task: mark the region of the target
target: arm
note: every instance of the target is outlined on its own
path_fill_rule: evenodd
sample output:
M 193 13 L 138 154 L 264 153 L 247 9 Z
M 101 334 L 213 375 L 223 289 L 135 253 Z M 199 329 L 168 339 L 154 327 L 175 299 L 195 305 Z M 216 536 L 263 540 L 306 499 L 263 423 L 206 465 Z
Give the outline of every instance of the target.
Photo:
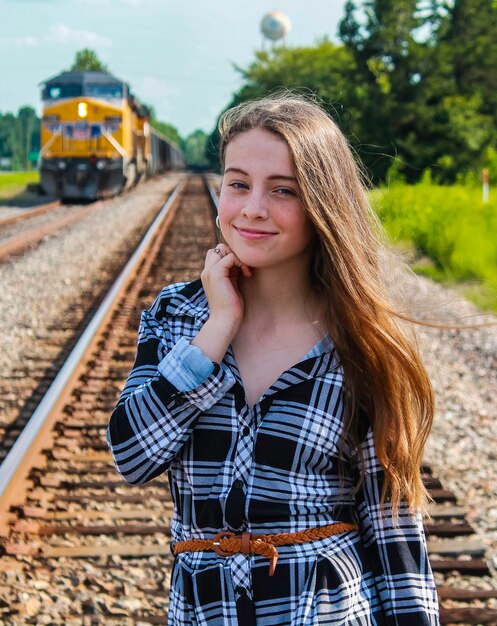
M 201 413 L 218 402 L 235 381 L 229 369 L 219 365 L 231 340 L 235 335 L 243 316 L 243 300 L 238 289 L 239 272 L 249 277 L 252 273 L 225 244 L 219 244 L 216 249 L 207 251 L 205 266 L 201 276 L 210 310 L 209 318 L 188 347 L 182 338 L 166 355 L 162 342 L 164 332 L 169 332 L 152 313 L 160 309 L 160 296 L 148 311 L 142 313 L 136 360 L 117 405 L 111 417 L 107 432 L 107 442 L 112 451 L 117 469 L 129 483 L 144 483 L 168 469 L 172 461 L 188 440 Z M 205 357 L 209 357 L 210 363 L 205 364 Z
M 379 505 L 384 472 L 377 458 L 374 445 L 372 432 L 370 428 L 362 445 L 366 472 L 364 481 L 356 496 L 356 506 L 360 533 L 371 563 L 376 584 L 382 603 L 388 626 L 439 626 L 438 604 L 434 580 L 428 558 L 426 542 L 421 517 L 413 515 L 406 507 L 400 507 L 398 520 L 392 520 L 390 503 L 386 502 L 382 513 Z
M 164 356 L 164 344 L 158 331 L 159 323 L 149 311 L 143 311 L 140 324 L 136 360 L 112 415 L 107 430 L 107 442 L 112 451 L 117 469 L 128 482 L 135 484 L 145 483 L 166 470 L 174 458 L 188 440 L 201 413 L 215 404 L 235 382 L 231 372 L 215 363 L 205 363 L 205 357 L 199 360 L 199 354 L 191 351 L 199 348 L 190 348 L 188 339 L 183 338 Z

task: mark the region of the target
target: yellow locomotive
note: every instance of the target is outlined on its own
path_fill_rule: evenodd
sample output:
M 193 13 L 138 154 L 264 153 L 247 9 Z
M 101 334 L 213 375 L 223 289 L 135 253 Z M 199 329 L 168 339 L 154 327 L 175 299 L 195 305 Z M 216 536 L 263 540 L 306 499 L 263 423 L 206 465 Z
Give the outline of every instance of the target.
M 106 72 L 98 71 L 68 71 L 47 80 L 42 87 L 43 110 L 41 136 L 40 169 L 41 185 L 45 192 L 65 200 L 94 199 L 118 193 L 123 189 L 133 186 L 140 178 L 171 169 L 181 169 L 184 165 L 183 155 L 177 146 L 150 126 L 148 110 L 135 99 L 126 83 Z

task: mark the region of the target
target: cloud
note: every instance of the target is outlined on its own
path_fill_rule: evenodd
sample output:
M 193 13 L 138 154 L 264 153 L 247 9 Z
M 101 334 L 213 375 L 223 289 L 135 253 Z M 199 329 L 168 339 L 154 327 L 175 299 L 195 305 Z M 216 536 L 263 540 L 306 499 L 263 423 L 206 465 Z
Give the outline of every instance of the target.
M 33 47 L 38 46 L 40 42 L 38 38 L 33 36 L 25 36 L 23 37 L 19 37 L 14 40 L 14 44 L 17 46 L 24 46 Z
M 37 47 L 40 43 L 40 39 L 36 37 L 32 36 L 23 36 L 15 38 L 9 37 L 0 38 L 0 47 L 4 47 L 11 48 L 15 46 L 18 47 Z
M 28 35 L 15 38 L 10 37 L 0 38 L 0 46 L 5 47 L 10 47 L 14 46 L 21 47 L 34 47 L 39 46 L 42 42 L 51 44 L 62 45 L 78 43 L 78 46 L 101 47 L 108 47 L 112 45 L 111 40 L 96 33 L 83 30 L 75 29 L 62 23 L 58 23 L 50 28 L 47 34 L 41 37 Z
M 89 31 L 75 29 L 62 23 L 58 23 L 50 28 L 48 34 L 44 36 L 46 42 L 60 44 L 72 44 L 76 42 L 78 45 L 99 46 L 111 46 L 113 41 L 96 33 Z

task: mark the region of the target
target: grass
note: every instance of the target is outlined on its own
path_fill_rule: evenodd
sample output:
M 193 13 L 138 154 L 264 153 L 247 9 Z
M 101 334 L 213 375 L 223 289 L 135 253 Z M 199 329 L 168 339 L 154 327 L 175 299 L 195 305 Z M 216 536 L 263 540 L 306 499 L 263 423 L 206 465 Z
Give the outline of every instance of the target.
M 27 185 L 31 183 L 39 183 L 39 172 L 35 170 L 36 171 L 22 172 L 0 172 L 0 199 L 7 200 L 20 194 L 25 190 Z
M 409 244 L 415 251 L 412 266 L 414 270 L 435 280 L 457 286 L 462 293 L 483 309 L 497 311 L 497 191 L 490 192 L 490 202 L 483 204 L 480 189 L 457 185 L 449 187 L 422 182 L 415 185 L 395 184 L 388 188 L 378 188 L 371 193 L 372 201 L 391 239 L 400 245 Z

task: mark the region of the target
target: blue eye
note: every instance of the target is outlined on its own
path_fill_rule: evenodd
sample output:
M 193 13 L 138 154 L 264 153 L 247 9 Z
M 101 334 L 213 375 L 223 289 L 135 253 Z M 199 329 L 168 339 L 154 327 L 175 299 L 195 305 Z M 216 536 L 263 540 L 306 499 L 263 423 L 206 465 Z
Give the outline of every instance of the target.
M 227 185 L 236 189 L 242 188 L 246 188 L 247 186 L 246 184 L 238 181 L 234 181 L 230 183 Z

